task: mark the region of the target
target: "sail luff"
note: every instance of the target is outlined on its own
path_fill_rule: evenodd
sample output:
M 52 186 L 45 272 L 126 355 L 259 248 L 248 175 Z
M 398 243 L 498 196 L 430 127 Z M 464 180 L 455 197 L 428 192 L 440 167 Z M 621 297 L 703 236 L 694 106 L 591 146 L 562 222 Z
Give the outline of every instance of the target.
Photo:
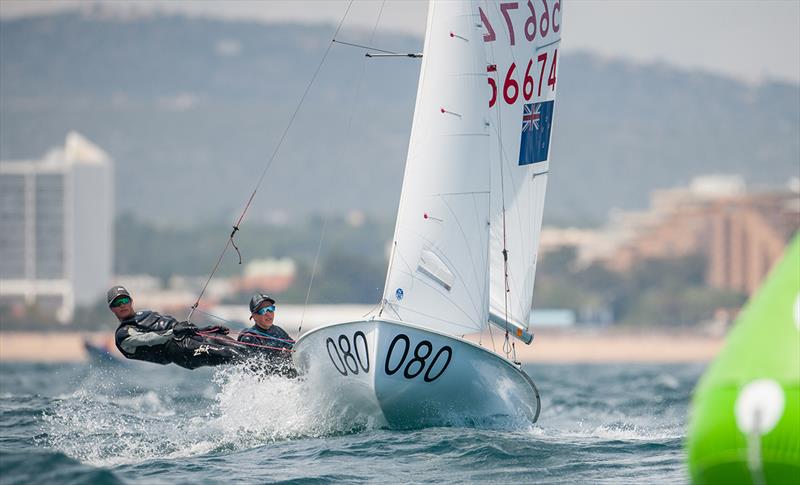
M 490 191 L 490 172 L 486 163 L 488 159 L 489 135 L 486 122 L 485 85 L 485 56 L 472 2 L 431 2 L 415 112 L 393 245 L 393 250 L 384 293 L 382 314 L 455 335 L 480 331 L 488 317 L 488 262 Z
M 384 286 L 384 293 L 381 302 L 381 308 L 378 316 L 382 315 L 389 300 L 388 296 L 390 278 L 397 253 L 397 242 L 401 218 L 398 216 L 395 220 L 395 226 L 393 234 L 391 251 Z M 428 56 L 424 55 L 428 50 L 428 45 L 430 41 L 430 36 L 425 35 L 423 50 L 423 55 L 420 70 L 414 113 L 418 112 L 420 102 L 422 98 L 421 94 L 424 83 L 425 72 L 428 61 Z M 409 177 L 409 163 L 405 164 L 403 176 L 403 180 L 397 214 L 403 213 L 404 201 L 408 195 L 409 190 L 407 188 Z M 429 0 L 428 10 L 426 24 L 426 33 L 431 31 L 434 11 L 434 4 L 433 0 Z M 409 138 L 409 144 L 408 153 L 411 152 L 412 144 L 416 138 L 415 134 L 418 127 L 418 123 L 412 122 L 411 132 Z

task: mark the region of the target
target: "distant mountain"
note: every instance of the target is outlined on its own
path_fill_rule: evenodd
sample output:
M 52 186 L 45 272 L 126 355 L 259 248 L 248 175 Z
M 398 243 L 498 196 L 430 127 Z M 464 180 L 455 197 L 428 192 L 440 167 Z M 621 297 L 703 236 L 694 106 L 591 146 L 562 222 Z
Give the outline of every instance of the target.
M 187 225 L 201 221 L 233 219 L 242 209 L 328 44 L 332 26 L 271 25 L 177 17 L 156 17 L 122 20 L 68 14 L 0 22 L 0 158 L 37 158 L 62 141 L 67 131 L 78 130 L 115 157 L 118 211 L 129 211 L 146 220 Z M 585 53 L 565 52 L 561 60 L 546 223 L 598 224 L 611 208 L 645 207 L 650 190 L 687 183 L 693 176 L 708 173 L 742 174 L 750 184 L 781 184 L 800 171 L 800 86 L 784 84 L 748 85 L 726 78 L 659 65 L 644 65 L 601 59 Z M 393 218 L 398 201 L 419 70 L 418 59 L 365 59 L 360 49 L 335 44 L 280 151 L 270 166 L 249 217 L 264 220 L 293 218 L 312 212 L 360 209 L 383 218 Z M 370 44 L 386 49 L 412 53 L 422 49 L 422 38 L 378 34 Z M 343 30 L 340 40 L 367 44 L 370 33 Z

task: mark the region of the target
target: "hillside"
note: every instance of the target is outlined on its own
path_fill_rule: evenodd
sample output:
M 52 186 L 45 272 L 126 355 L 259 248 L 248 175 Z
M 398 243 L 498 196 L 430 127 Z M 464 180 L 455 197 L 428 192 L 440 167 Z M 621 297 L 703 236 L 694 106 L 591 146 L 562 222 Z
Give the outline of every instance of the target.
M 228 221 L 241 210 L 327 45 L 332 26 L 270 25 L 177 17 L 152 17 L 124 20 L 67 14 L 0 22 L 0 158 L 37 158 L 75 129 L 108 151 L 116 159 L 117 209 L 151 221 L 189 225 L 197 222 Z M 603 60 L 582 52 L 563 52 L 545 222 L 567 224 L 599 224 L 611 208 L 645 207 L 650 190 L 687 183 L 694 175 L 710 173 L 742 173 L 751 185 L 780 184 L 798 173 L 800 149 L 800 86 L 772 83 L 754 87 L 714 75 L 676 69 L 666 65 L 639 65 L 617 60 Z M 288 220 L 311 212 L 361 209 L 380 218 L 392 219 L 397 205 L 419 69 L 418 59 L 365 60 L 360 50 L 336 44 L 267 177 L 250 216 L 258 220 Z M 379 33 L 372 44 L 397 51 L 420 51 L 423 39 Z M 339 39 L 366 43 L 368 33 L 344 30 Z

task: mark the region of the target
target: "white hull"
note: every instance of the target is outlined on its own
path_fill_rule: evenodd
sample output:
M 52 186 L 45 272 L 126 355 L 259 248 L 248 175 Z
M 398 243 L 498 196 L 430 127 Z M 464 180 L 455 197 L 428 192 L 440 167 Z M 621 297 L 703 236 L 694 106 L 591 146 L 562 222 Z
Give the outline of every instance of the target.
M 399 428 L 427 426 L 488 423 L 501 419 L 536 421 L 540 410 L 539 394 L 531 379 L 511 362 L 496 354 L 464 340 L 404 323 L 379 320 L 335 324 L 319 328 L 304 334 L 295 345 L 294 362 L 299 371 L 313 381 L 321 393 L 343 412 L 362 415 L 384 425 Z

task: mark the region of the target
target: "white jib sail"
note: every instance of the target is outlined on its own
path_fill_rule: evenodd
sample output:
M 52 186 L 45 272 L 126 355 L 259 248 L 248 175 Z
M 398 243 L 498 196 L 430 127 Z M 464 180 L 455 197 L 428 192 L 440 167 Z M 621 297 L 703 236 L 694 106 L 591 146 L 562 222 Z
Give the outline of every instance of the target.
M 430 2 L 423 59 L 405 173 L 381 315 L 455 335 L 461 335 L 481 330 L 488 318 L 488 301 L 490 194 L 489 138 L 490 128 L 487 117 L 486 59 L 477 4 L 467 1 Z
M 491 177 L 490 320 L 501 327 L 507 322 L 514 335 L 522 338 L 528 326 L 532 305 L 535 271 L 549 166 L 550 147 L 557 79 L 558 56 L 561 34 L 562 0 L 521 0 L 517 2 L 480 1 L 478 7 L 483 28 L 490 96 L 489 104 Z

